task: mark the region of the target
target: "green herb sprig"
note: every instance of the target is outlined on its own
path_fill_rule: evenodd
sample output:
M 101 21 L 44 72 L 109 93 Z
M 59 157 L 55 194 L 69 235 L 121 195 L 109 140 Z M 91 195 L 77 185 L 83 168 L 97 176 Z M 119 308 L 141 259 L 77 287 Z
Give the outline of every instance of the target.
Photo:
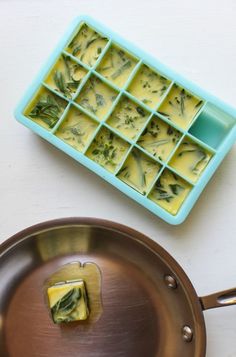
M 81 69 L 80 65 L 73 62 L 70 57 L 64 54 L 63 54 L 61 58 L 63 62 L 65 70 L 65 73 L 60 70 L 55 70 L 53 77 L 53 79 L 58 91 L 59 91 L 64 95 L 70 99 L 77 89 L 81 81 L 81 79 L 77 80 L 75 78 L 76 72 Z
M 163 200 L 169 203 L 182 192 L 183 192 L 184 188 L 183 186 L 178 183 L 172 184 L 174 183 L 163 183 L 162 180 L 162 175 L 158 180 L 155 186 L 154 191 L 155 196 L 156 194 L 156 199 L 159 200 Z M 176 182 L 178 180 L 177 176 L 173 173 L 172 175 Z
M 183 146 L 186 148 L 178 153 L 178 157 L 182 157 L 184 155 L 191 153 L 196 153 L 196 160 L 194 164 L 192 165 L 191 170 L 193 173 L 198 174 L 199 172 L 200 165 L 206 160 L 208 156 L 206 152 L 201 148 L 196 145 L 192 145 L 192 144 L 187 142 L 183 142 L 182 145 Z M 189 146 L 189 148 L 186 147 Z
M 62 105 L 62 100 L 59 98 L 55 99 L 55 95 L 52 94 L 42 95 L 41 97 L 32 110 L 29 115 L 32 119 L 40 119 L 50 128 L 54 127 L 55 123 L 56 124 L 59 119 L 63 109 L 64 109 L 64 105 Z

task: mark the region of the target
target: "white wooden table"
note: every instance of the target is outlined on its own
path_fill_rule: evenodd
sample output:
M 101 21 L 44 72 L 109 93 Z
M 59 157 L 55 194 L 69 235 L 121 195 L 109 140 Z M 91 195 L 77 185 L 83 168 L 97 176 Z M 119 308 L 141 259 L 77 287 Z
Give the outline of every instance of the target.
M 79 14 L 86 13 L 92 15 L 125 37 L 198 84 L 234 106 L 236 105 L 236 2 L 232 0 L 199 0 L 194 2 L 187 0 L 122 0 L 118 1 L 104 0 L 23 0 L 0 0 L 0 86 L 1 90 L 0 113 L 0 241 L 3 241 L 19 230 L 41 221 L 66 216 L 95 216 L 117 221 L 131 226 L 150 236 L 170 252 L 181 264 L 192 281 L 199 295 L 203 295 L 219 290 L 236 286 L 236 222 L 235 218 L 236 206 L 236 167 L 235 162 L 236 146 L 230 152 L 205 190 L 186 222 L 176 227 L 168 225 L 157 218 L 71 159 L 33 134 L 14 120 L 13 109 L 27 87 L 73 18 Z M 205 312 L 208 342 L 207 357 L 236 357 L 236 306 Z

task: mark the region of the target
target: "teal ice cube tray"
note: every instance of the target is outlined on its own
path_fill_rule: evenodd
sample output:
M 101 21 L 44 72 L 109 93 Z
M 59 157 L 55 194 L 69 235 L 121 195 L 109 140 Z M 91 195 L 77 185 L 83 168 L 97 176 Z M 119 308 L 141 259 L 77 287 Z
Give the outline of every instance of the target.
M 15 114 L 17 120 L 103 178 L 124 193 L 169 223 L 178 225 L 185 219 L 205 186 L 235 141 L 236 135 L 236 110 L 192 83 L 88 16 L 81 16 L 74 21 L 17 107 Z

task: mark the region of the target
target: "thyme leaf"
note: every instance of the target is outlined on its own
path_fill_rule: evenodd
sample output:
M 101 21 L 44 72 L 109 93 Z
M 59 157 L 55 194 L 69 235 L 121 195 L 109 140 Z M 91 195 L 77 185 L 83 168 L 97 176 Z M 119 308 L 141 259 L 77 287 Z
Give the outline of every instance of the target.
M 173 128 L 170 126 L 168 126 L 167 133 L 168 135 L 172 135 L 174 132 Z
M 142 117 L 146 117 L 144 116 L 146 115 L 144 109 L 139 106 L 136 108 L 136 110 Z
M 109 164 L 113 166 L 117 165 L 116 164 L 114 160 L 117 154 L 117 147 L 115 147 L 113 141 L 114 137 L 114 133 L 109 133 L 108 135 L 109 141 L 104 143 L 104 139 L 102 135 L 99 139 L 100 140 L 95 140 L 96 147 L 93 149 L 92 154 L 93 155 L 97 157 L 96 160 L 99 164 L 104 165 L 102 166 Z
M 82 136 L 86 134 L 84 133 L 82 133 L 79 128 L 73 127 L 75 128 L 71 128 L 70 130 L 73 135 L 78 136 Z
M 102 95 L 98 93 L 95 94 L 96 98 L 96 102 L 97 106 L 104 106 L 105 104 L 105 100 L 103 96 L 104 95 Z

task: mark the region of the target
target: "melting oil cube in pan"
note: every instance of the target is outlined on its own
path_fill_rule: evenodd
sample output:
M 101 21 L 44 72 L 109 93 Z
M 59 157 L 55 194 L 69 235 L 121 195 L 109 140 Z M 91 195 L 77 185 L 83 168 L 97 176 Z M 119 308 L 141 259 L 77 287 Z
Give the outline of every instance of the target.
M 51 274 L 51 276 L 45 281 L 45 290 L 46 300 L 53 322 L 57 324 L 78 321 L 86 321 L 89 323 L 97 321 L 102 312 L 101 271 L 95 263 L 86 263 L 82 264 L 79 262 L 73 262 L 63 266 L 57 271 Z

